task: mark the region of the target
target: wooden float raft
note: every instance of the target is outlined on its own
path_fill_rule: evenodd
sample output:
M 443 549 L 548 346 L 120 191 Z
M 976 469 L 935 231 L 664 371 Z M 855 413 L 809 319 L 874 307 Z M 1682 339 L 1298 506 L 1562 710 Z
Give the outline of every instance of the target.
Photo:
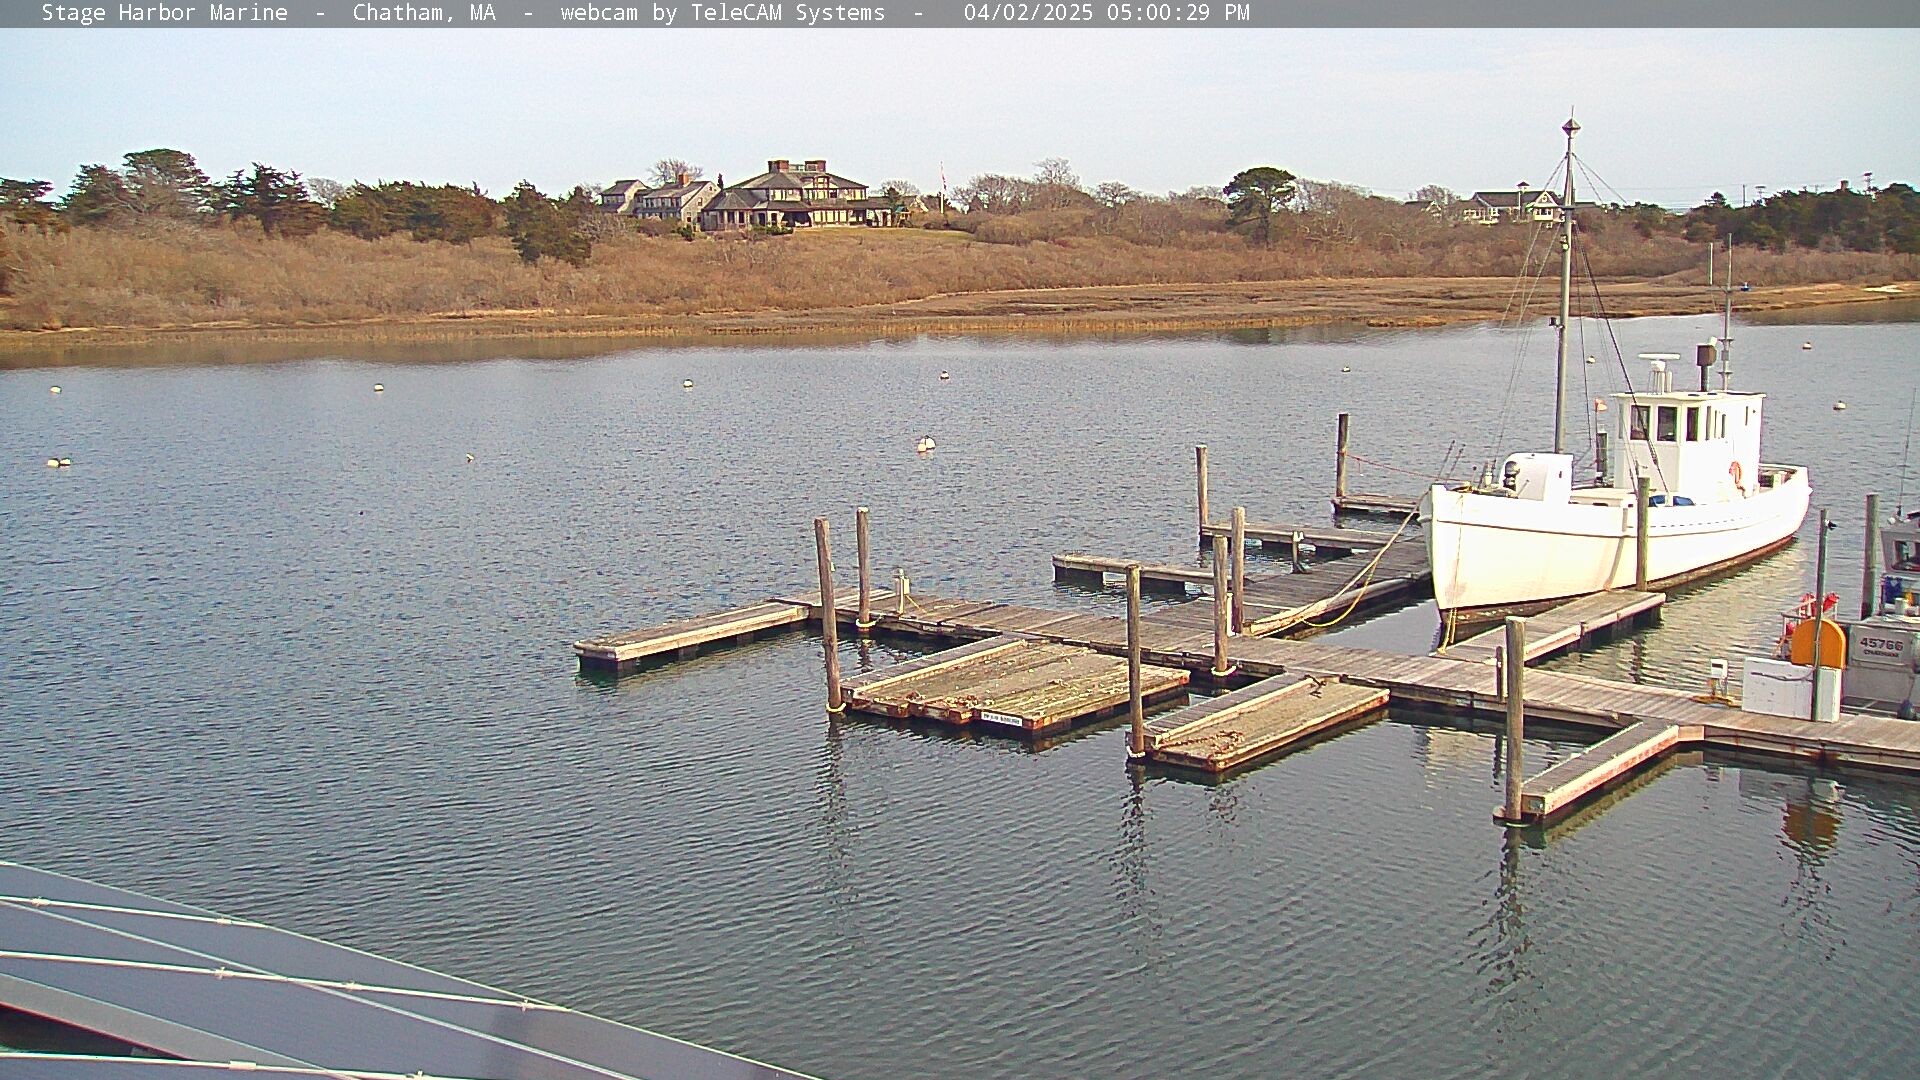
M 1308 738 L 1385 706 L 1390 691 L 1334 680 L 1318 680 L 1299 675 L 1279 675 L 1186 708 L 1152 717 L 1144 726 L 1145 757 L 1151 762 L 1219 774 L 1284 750 Z
M 844 684 L 848 709 L 899 718 L 918 717 L 959 725 L 980 722 L 1027 735 L 1043 735 L 1061 731 L 1078 722 L 1110 716 L 1129 707 L 1128 665 L 1124 660 L 1087 648 L 1002 634 L 847 680 Z M 1142 665 L 1142 698 L 1147 707 L 1185 698 L 1189 674 L 1179 669 Z

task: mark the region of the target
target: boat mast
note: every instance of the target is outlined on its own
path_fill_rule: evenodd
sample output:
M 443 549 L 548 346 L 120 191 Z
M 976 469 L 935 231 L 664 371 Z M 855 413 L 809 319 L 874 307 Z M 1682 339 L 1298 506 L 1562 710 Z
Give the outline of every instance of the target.
M 1557 361 L 1555 393 L 1553 450 L 1556 454 L 1565 452 L 1565 389 L 1567 378 L 1572 262 L 1574 185 L 1573 139 L 1580 127 L 1571 117 L 1562 128 L 1566 135 L 1562 208 L 1563 233 L 1560 302 L 1557 329 Z
M 1723 392 L 1729 389 L 1730 379 L 1730 359 L 1732 340 L 1730 329 L 1733 288 L 1733 237 L 1730 232 L 1726 238 L 1727 251 L 1724 296 L 1723 328 L 1720 340 L 1720 388 Z

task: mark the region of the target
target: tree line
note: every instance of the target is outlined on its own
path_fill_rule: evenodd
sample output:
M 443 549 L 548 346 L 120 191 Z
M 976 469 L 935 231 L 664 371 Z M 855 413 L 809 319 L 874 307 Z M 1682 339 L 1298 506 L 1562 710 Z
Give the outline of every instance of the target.
M 988 219 L 1079 212 L 1087 219 L 1087 231 L 1111 231 L 1119 222 L 1144 220 L 1191 231 L 1235 232 L 1266 248 L 1284 236 L 1315 244 L 1378 241 L 1389 247 L 1432 232 L 1432 225 L 1461 225 L 1465 199 L 1439 185 L 1425 186 L 1403 201 L 1338 181 L 1311 180 L 1271 165 L 1240 170 L 1220 188 L 1198 187 L 1157 196 L 1114 181 L 1086 187 L 1065 159 L 1049 158 L 1038 162 L 1030 178 L 991 173 L 977 175 L 953 191 L 952 204 L 969 215 Z M 1698 206 L 1678 214 L 1648 202 L 1581 207 L 1582 226 L 1598 230 L 1621 224 L 1646 237 L 1669 235 L 1700 243 L 1732 236 L 1734 244 L 1784 252 L 1790 249 L 1920 254 L 1920 193 L 1906 183 L 1892 183 L 1869 193 L 1857 189 L 1780 191 L 1748 206 L 1734 207 L 1718 192 Z M 1034 231 L 1013 229 L 982 221 L 969 224 L 984 238 L 1032 236 Z
M 490 199 L 479 187 L 397 181 L 345 185 L 256 162 L 221 181 L 211 179 L 188 152 L 159 148 L 125 154 L 120 166 L 84 165 L 65 194 L 55 198 L 50 181 L 0 178 L 0 219 L 16 227 L 52 234 L 77 227 L 200 226 L 251 220 L 267 238 L 298 238 L 329 228 L 370 241 L 401 233 L 415 240 L 466 244 L 479 237 L 505 233 L 524 261 L 554 258 L 577 266 L 586 263 L 593 243 L 596 193 L 583 184 L 564 197 L 549 197 L 525 181 L 503 200 Z M 0 286 L 5 284 L 4 260 L 0 260 Z

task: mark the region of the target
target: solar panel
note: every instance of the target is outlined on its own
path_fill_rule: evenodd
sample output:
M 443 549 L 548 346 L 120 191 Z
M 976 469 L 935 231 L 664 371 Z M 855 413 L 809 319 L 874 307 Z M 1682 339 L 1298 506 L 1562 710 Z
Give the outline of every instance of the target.
M 225 1062 L 334 1074 L 424 1075 L 469 1080 L 803 1080 L 799 1074 L 273 927 L 12 863 L 0 862 L 0 1003 L 226 1072 Z M 178 1062 L 88 1057 L 62 1058 L 71 1071 L 44 1071 L 48 1059 L 0 1056 L 7 1077 L 199 1077 Z

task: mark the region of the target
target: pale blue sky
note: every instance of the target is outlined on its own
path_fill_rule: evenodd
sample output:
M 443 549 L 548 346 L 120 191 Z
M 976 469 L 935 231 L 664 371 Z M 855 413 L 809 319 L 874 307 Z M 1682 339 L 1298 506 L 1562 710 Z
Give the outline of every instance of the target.
M 657 158 L 674 155 L 742 180 L 772 157 L 826 157 L 834 171 L 871 182 L 901 176 L 937 188 L 941 163 L 954 186 L 984 170 L 1027 175 L 1040 157 L 1066 156 L 1088 184 L 1115 179 L 1155 192 L 1223 182 L 1240 168 L 1263 163 L 1398 195 L 1431 181 L 1463 191 L 1545 179 L 1560 151 L 1558 128 L 1571 106 L 1585 128 L 1579 144 L 1587 164 L 1629 199 L 1691 205 L 1716 188 L 1833 186 L 1841 177 L 1920 181 L 1912 104 L 1920 95 L 1920 31 L 1567 31 L 451 30 L 13 30 L 0 32 L 0 176 L 49 178 L 63 191 L 79 165 L 158 145 L 188 150 L 216 177 L 256 160 L 334 179 L 476 182 L 498 195 L 524 176 L 550 191 L 642 173 Z

